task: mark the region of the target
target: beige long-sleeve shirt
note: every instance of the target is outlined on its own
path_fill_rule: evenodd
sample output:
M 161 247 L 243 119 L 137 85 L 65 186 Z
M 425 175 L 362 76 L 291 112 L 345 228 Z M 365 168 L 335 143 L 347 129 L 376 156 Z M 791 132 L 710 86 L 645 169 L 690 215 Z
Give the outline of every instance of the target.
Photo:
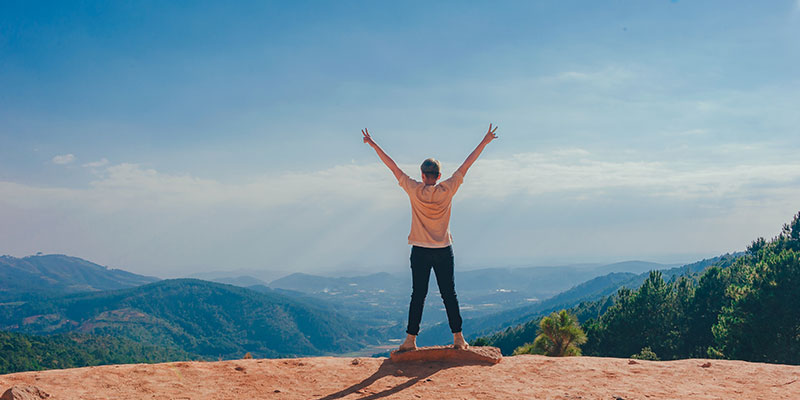
M 442 248 L 451 245 L 453 241 L 449 228 L 452 198 L 462 183 L 465 176 L 457 171 L 449 179 L 442 181 L 435 185 L 426 185 L 422 182 L 417 181 L 404 174 L 399 180 L 399 184 L 407 193 L 411 202 L 412 214 L 411 230 L 407 240 L 409 244 L 422 247 L 435 248 Z

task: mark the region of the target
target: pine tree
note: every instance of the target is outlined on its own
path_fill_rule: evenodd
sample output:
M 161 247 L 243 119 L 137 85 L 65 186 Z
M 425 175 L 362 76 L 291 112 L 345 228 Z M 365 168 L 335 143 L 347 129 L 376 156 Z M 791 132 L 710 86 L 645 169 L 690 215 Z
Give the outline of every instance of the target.
M 565 310 L 558 312 L 554 312 L 541 320 L 539 333 L 533 343 L 522 346 L 515 350 L 514 354 L 542 354 L 550 356 L 579 356 L 581 353 L 579 346 L 586 342 L 587 338 L 580 326 L 576 317 Z

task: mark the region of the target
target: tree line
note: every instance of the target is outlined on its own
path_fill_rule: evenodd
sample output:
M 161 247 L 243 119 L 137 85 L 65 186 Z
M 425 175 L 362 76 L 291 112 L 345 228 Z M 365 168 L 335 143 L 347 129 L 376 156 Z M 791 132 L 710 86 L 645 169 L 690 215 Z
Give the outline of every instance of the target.
M 0 331 L 0 374 L 34 370 L 69 368 L 113 364 L 136 363 L 152 363 L 200 359 L 200 357 L 178 349 L 140 344 L 127 338 L 104 335 L 62 334 L 47 336 L 32 335 Z
M 720 358 L 775 363 L 800 364 L 800 212 L 789 223 L 784 225 L 779 235 L 769 240 L 760 238 L 752 242 L 743 256 L 724 258 L 701 273 L 665 281 L 659 271 L 652 271 L 639 289 L 621 288 L 613 298 L 582 304 L 562 313 L 555 313 L 486 338 L 480 338 L 472 343 L 500 345 L 506 353 L 513 344 L 517 353 L 531 352 L 541 354 L 549 352 L 546 342 L 584 344 L 578 349 L 567 350 L 566 354 L 672 360 L 683 358 Z M 548 339 L 555 331 L 567 336 L 558 340 Z M 520 339 L 530 343 L 521 346 Z

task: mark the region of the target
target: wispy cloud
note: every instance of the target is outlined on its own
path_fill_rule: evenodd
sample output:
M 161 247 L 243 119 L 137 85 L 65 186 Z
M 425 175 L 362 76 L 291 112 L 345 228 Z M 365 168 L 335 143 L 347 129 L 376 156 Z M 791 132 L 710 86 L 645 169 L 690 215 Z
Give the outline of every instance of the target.
M 501 159 L 481 159 L 469 173 L 460 197 L 499 198 L 522 195 L 529 196 L 557 193 L 607 193 L 611 191 L 629 191 L 652 196 L 691 199 L 750 195 L 749 186 L 779 186 L 800 180 L 800 163 L 782 162 L 719 166 L 696 163 L 632 160 L 614 161 L 580 148 L 570 148 L 538 153 L 528 152 Z M 347 164 L 313 172 L 256 176 L 244 183 L 230 183 L 187 175 L 169 174 L 135 164 L 125 163 L 105 166 L 98 178 L 85 189 L 62 189 L 72 193 L 71 197 L 88 196 L 112 208 L 137 206 L 144 199 L 149 199 L 149 204 L 167 207 L 203 207 L 227 204 L 263 208 L 331 199 L 330 203 L 363 202 L 372 207 L 380 207 L 387 202 L 396 205 L 398 188 L 393 178 L 381 164 Z M 401 165 L 416 180 L 417 165 Z M 108 161 L 104 159 L 84 166 L 98 167 L 106 165 Z M 35 190 L 27 194 L 35 197 Z M 455 166 L 455 161 L 445 164 Z
M 75 161 L 76 157 L 72 154 L 66 154 L 62 155 L 57 155 L 52 158 L 51 162 L 55 164 L 62 165 L 69 164 Z
M 87 163 L 86 163 L 81 166 L 88 168 L 99 168 L 105 166 L 109 164 L 109 160 L 105 158 L 100 159 L 100 160 Z
M 531 196 L 559 193 L 601 196 L 610 192 L 633 194 L 649 197 L 667 197 L 677 199 L 726 199 L 752 196 L 759 192 L 749 190 L 754 187 L 779 187 L 800 181 L 800 162 L 788 163 L 745 163 L 737 165 L 720 166 L 697 163 L 653 161 L 610 161 L 584 151 L 578 150 L 573 152 L 561 151 L 546 153 L 520 153 L 509 159 L 488 159 L 479 161 L 480 168 L 476 168 L 471 177 L 474 183 L 463 188 L 466 196 L 502 198 L 521 194 Z
M 618 66 L 607 66 L 602 68 L 564 71 L 551 75 L 538 78 L 538 82 L 549 84 L 559 84 L 578 83 L 594 85 L 602 87 L 609 87 L 632 81 L 637 78 L 637 73 L 631 69 Z
M 105 252 L 106 262 L 131 262 L 157 259 L 177 265 L 224 262 L 230 258 L 303 269 L 357 263 L 386 263 L 388 253 L 398 262 L 408 228 L 408 200 L 388 169 L 378 162 L 363 164 L 352 163 L 305 173 L 290 172 L 253 176 L 238 183 L 167 172 L 128 163 L 99 166 L 97 178 L 84 187 L 43 187 L 0 181 L 0 222 L 0 239 L 12 245 L 22 237 L 20 228 L 42 233 L 37 242 L 58 244 L 57 250 L 91 256 L 92 252 Z M 631 242 L 651 252 L 702 251 L 710 246 L 725 251 L 739 249 L 750 236 L 766 234 L 754 228 L 731 230 L 725 234 L 714 231 L 713 226 L 730 226 L 750 220 L 758 222 L 795 207 L 790 200 L 800 196 L 800 162 L 768 161 L 725 166 L 666 161 L 620 160 L 576 147 L 544 152 L 528 152 L 501 159 L 487 158 L 479 160 L 469 173 L 455 201 L 454 226 L 463 245 L 482 240 L 478 230 L 511 247 L 523 238 L 540 240 L 544 247 L 513 250 L 519 259 L 568 251 L 559 242 L 577 225 L 613 218 L 614 224 L 602 223 L 585 231 L 580 248 L 569 250 L 572 255 L 629 254 Z M 700 242 L 688 236 L 681 242 L 680 232 L 695 228 L 696 219 L 668 217 L 677 213 L 719 218 L 703 228 L 710 239 Z M 592 243 L 619 224 L 627 227 L 614 233 L 622 239 L 618 249 L 608 243 L 597 249 Z M 646 224 L 664 224 L 659 245 L 638 238 Z M 499 259 L 506 256 L 469 250 L 463 253 L 474 259 Z M 400 166 L 418 180 L 417 164 Z M 553 220 L 532 228 L 526 221 L 544 218 Z

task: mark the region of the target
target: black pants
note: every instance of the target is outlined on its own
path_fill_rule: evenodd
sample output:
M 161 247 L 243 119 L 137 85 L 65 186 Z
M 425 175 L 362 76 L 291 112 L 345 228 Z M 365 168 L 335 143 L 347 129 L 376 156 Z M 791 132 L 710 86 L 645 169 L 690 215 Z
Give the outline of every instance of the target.
M 433 268 L 441 296 L 446 309 L 449 324 L 452 332 L 456 333 L 462 331 L 462 320 L 455 290 L 454 275 L 454 258 L 452 246 L 441 248 L 429 248 L 413 246 L 410 258 L 412 274 L 412 292 L 409 310 L 407 333 L 416 336 L 419 332 L 425 298 L 427 294 L 431 268 Z

